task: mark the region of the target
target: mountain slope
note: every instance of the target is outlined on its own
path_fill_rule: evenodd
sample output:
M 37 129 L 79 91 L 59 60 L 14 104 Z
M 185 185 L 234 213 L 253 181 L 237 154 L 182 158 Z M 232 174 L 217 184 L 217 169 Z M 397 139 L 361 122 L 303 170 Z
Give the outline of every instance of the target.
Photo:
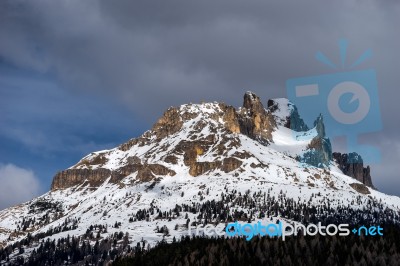
M 56 174 L 49 192 L 26 203 L 0 211 L 0 245 L 4 247 L 36 235 L 38 240 L 45 239 L 55 240 L 72 236 L 80 236 L 93 244 L 97 241 L 121 232 L 128 233 L 126 240 L 132 246 L 141 243 L 153 244 L 164 239 L 170 241 L 175 237 L 187 235 L 187 219 L 198 224 L 215 223 L 226 223 L 233 220 L 252 221 L 265 219 L 295 221 L 305 223 L 315 221 L 341 221 L 356 223 L 361 220 L 373 223 L 399 223 L 400 198 L 387 195 L 373 189 L 372 184 L 363 184 L 362 180 L 345 175 L 342 171 L 346 162 L 333 159 L 329 140 L 325 136 L 322 117 L 318 118 L 313 128 L 309 129 L 302 121 L 295 107 L 285 99 L 270 100 L 266 109 L 257 96 L 250 92 L 244 95 L 244 106 L 237 109 L 222 103 L 189 104 L 168 109 L 152 128 L 141 136 L 110 150 L 93 152 L 68 169 Z M 28 257 L 38 246 L 38 241 L 29 241 L 21 255 L 18 249 L 9 249 L 9 258 Z M 120 239 L 117 243 L 122 244 L 124 240 Z M 362 164 L 356 168 L 364 169 Z

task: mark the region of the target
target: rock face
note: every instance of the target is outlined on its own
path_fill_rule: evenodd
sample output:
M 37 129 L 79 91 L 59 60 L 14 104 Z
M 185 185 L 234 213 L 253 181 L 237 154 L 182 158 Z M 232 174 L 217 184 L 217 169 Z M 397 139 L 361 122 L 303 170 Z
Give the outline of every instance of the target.
M 287 106 L 279 106 L 279 104 L 276 100 L 270 99 L 268 101 L 268 109 L 273 113 L 277 111 L 278 109 L 283 108 L 287 109 L 289 112 L 285 118 L 283 124 L 285 127 L 298 132 L 310 130 L 306 124 L 299 114 L 298 111 L 297 107 L 288 101 L 284 104 Z
M 314 128 L 315 126 L 317 132 L 317 136 L 313 138 L 307 148 L 309 149 L 300 160 L 301 161 L 312 165 L 318 167 L 323 167 L 328 166 L 332 158 L 332 148 L 330 140 L 325 135 L 325 128 L 322 115 L 320 115 L 314 123 Z
M 323 116 L 320 114 L 318 118 L 314 121 L 314 127 L 315 127 L 318 134 L 319 139 L 320 138 L 324 138 L 326 136 L 324 123 L 323 122 Z
M 111 176 L 111 171 L 107 169 L 100 168 L 95 170 L 87 169 L 68 169 L 57 173 L 53 179 L 51 187 L 52 190 L 68 188 L 77 185 L 82 184 L 85 180 L 92 186 L 96 186 L 102 184 L 105 180 Z
M 371 193 L 368 188 L 368 187 L 365 186 L 365 185 L 357 183 L 351 183 L 350 185 L 353 189 L 362 194 L 369 194 Z
M 228 147 L 233 147 L 238 144 L 235 140 L 222 139 L 219 145 L 215 147 L 216 143 L 216 139 L 213 135 L 209 135 L 207 139 L 203 140 L 189 141 L 183 141 L 178 144 L 174 150 L 173 153 L 179 154 L 183 153 L 183 160 L 185 165 L 189 167 L 189 174 L 195 177 L 203 174 L 207 172 L 219 169 L 227 173 L 237 169 L 241 166 L 242 163 L 243 162 L 234 157 L 227 157 L 222 160 L 206 161 L 198 161 L 198 157 L 209 151 L 214 148 L 214 151 L 221 155 L 226 155 L 227 150 L 224 144 L 230 141 L 230 145 Z M 233 155 L 239 158 L 244 155 L 237 153 Z
M 272 133 L 276 126 L 275 120 L 269 111 L 265 109 L 259 97 L 250 91 L 244 94 L 243 107 L 238 110 L 231 106 L 221 103 L 212 105 L 212 111 L 209 118 L 216 122 L 218 126 L 212 128 L 213 132 L 206 136 L 199 137 L 200 132 L 209 124 L 202 117 L 198 119 L 199 113 L 193 112 L 192 104 L 182 108 L 170 107 L 153 126 L 151 130 L 147 131 L 141 136 L 120 145 L 118 149 L 124 152 L 129 151 L 133 146 L 142 147 L 158 143 L 181 130 L 185 122 L 194 121 L 192 139 L 180 141 L 162 160 L 167 164 L 179 164 L 179 155 L 183 155 L 183 164 L 189 167 L 188 174 L 195 177 L 217 169 L 227 173 L 238 169 L 241 165 L 240 154 L 236 157 L 227 155 L 228 151 L 239 144 L 237 138 L 217 138 L 213 133 L 223 129 L 230 133 L 243 134 L 266 145 L 272 141 Z M 53 180 L 52 189 L 63 189 L 87 182 L 91 186 L 98 186 L 110 177 L 110 182 L 116 183 L 132 173 L 137 173 L 136 178 L 144 182 L 152 180 L 158 175 L 175 175 L 175 172 L 162 165 L 155 163 L 149 163 L 148 159 L 155 156 L 149 152 L 147 155 L 127 157 L 124 165 L 116 169 L 110 170 L 105 168 L 108 160 L 104 154 L 94 155 L 83 159 L 71 169 L 57 173 Z M 224 157 L 211 161 L 198 161 L 198 157 L 212 149 L 213 152 Z M 158 147 L 165 150 L 168 146 Z
M 185 174 L 195 177 L 217 170 L 228 173 L 238 170 L 234 175 L 238 175 L 243 169 L 242 165 L 253 156 L 250 152 L 230 152 L 242 146 L 238 134 L 244 135 L 266 146 L 273 142 L 272 133 L 279 127 L 283 126 L 298 132 L 305 132 L 309 129 L 300 116 L 296 107 L 286 99 L 269 100 L 267 110 L 263 105 L 259 97 L 251 92 L 246 92 L 243 99 L 243 106 L 238 109 L 222 103 L 190 104 L 169 108 L 152 128 L 139 137 L 130 140 L 113 150 L 94 153 L 85 157 L 71 168 L 56 174 L 51 185 L 52 190 L 63 189 L 82 184 L 94 187 L 98 186 L 107 180 L 116 184 L 126 177 L 131 175 L 141 182 L 156 180 L 159 176 L 176 175 L 175 169 L 185 168 Z M 314 123 L 317 134 L 311 141 L 307 142 L 306 152 L 292 157 L 302 162 L 318 167 L 328 167 L 332 159 L 332 149 L 330 141 L 326 136 L 323 120 L 321 114 Z M 364 168 L 362 162 L 348 163 L 348 155 L 334 154 L 335 159 L 344 173 L 362 182 L 366 185 L 372 187 L 369 167 Z M 251 166 L 263 168 L 268 166 L 255 162 Z M 116 162 L 115 157 L 123 154 Z
M 238 112 L 234 107 L 223 104 L 220 104 L 220 107 L 224 113 L 223 120 L 225 123 L 225 128 L 234 133 L 240 133 L 258 141 L 264 144 L 267 144 L 272 141 L 272 132 L 276 127 L 276 123 L 271 113 L 266 110 L 261 102 L 260 98 L 252 92 L 247 92 L 244 96 L 243 106 Z
M 354 178 L 369 187 L 374 188 L 372 183 L 372 179 L 370 173 L 370 166 L 364 167 L 362 158 L 359 154 L 355 153 L 344 154 L 335 152 L 333 154 L 333 158 L 336 162 L 344 174 Z
M 179 113 L 178 109 L 174 107 L 170 107 L 163 115 L 154 125 L 152 129 L 152 130 L 156 135 L 158 139 L 164 138 L 168 136 L 169 135 L 173 134 L 180 130 L 183 124 L 183 122 Z
M 310 129 L 308 127 L 300 116 L 299 114 L 296 106 L 293 106 L 293 109 L 290 115 L 290 118 L 287 119 L 286 127 L 298 132 L 302 131 L 306 131 Z
M 125 177 L 133 173 L 137 173 L 137 178 L 139 181 L 146 182 L 152 180 L 158 175 L 168 175 L 175 176 L 175 172 L 162 165 L 156 164 L 145 164 L 137 163 L 137 159 L 135 163 L 126 165 L 114 171 L 102 168 L 92 169 L 68 169 L 57 173 L 53 179 L 51 187 L 52 190 L 63 189 L 85 183 L 85 182 L 92 187 L 96 187 L 102 184 L 109 178 L 111 183 L 117 183 Z
M 272 141 L 272 133 L 275 127 L 276 127 L 276 123 L 271 113 L 266 111 L 258 96 L 251 92 L 247 92 L 244 96 L 244 100 L 243 107 L 240 111 L 239 116 L 239 121 L 240 133 L 248 136 L 253 139 L 257 139 L 263 142 L 267 143 Z
M 233 133 L 241 133 L 241 130 L 239 122 L 239 118 L 235 108 L 232 106 L 228 106 L 224 104 L 219 104 L 220 108 L 222 109 L 224 113 L 223 120 L 225 124 L 226 129 Z
M 168 175 L 174 176 L 176 173 L 172 170 L 171 170 L 164 166 L 159 164 L 143 164 L 139 163 L 137 164 L 129 164 L 122 167 L 112 172 L 111 182 L 117 182 L 121 180 L 125 177 L 133 173 L 137 172 L 137 179 L 142 182 L 146 182 L 154 179 L 158 174 L 163 176 Z

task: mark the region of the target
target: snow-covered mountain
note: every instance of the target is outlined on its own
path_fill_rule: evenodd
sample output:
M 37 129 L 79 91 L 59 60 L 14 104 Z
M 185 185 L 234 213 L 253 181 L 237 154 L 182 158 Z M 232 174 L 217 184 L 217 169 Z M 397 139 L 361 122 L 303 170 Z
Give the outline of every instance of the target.
M 8 257 L 12 260 L 20 256 L 27 258 L 43 239 L 57 240 L 69 236 L 80 236 L 79 241 L 87 241 L 93 245 L 98 241 L 122 232 L 125 236 L 117 238 L 116 245 L 129 244 L 133 246 L 145 243 L 152 245 L 163 239 L 170 241 L 175 237 L 187 235 L 187 219 L 198 224 L 215 223 L 225 223 L 236 220 L 280 219 L 305 223 L 318 220 L 343 221 L 356 224 L 361 218 L 365 221 L 399 223 L 400 198 L 382 193 L 373 188 L 369 168 L 359 163 L 347 163 L 346 156 L 359 156 L 333 153 L 329 139 L 325 135 L 323 117 L 318 117 L 312 127 L 305 125 L 295 106 L 286 99 L 269 100 L 266 109 L 255 94 L 246 92 L 243 107 L 237 109 L 222 103 L 189 104 L 169 108 L 149 131 L 113 149 L 93 152 L 68 169 L 56 174 L 49 192 L 26 203 L 9 208 L 0 212 L 0 247 L 7 247 Z M 25 249 L 21 253 L 21 244 Z

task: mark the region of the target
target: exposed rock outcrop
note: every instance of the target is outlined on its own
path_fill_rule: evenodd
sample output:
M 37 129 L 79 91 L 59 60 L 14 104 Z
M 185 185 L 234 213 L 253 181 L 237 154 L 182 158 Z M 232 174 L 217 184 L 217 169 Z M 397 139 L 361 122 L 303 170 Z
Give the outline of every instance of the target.
M 224 114 L 223 119 L 226 129 L 233 133 L 240 133 L 257 140 L 261 143 L 266 144 L 272 141 L 272 133 L 276 125 L 276 123 L 271 113 L 266 110 L 261 102 L 260 98 L 252 92 L 247 92 L 244 96 L 243 106 L 238 112 L 234 107 L 223 104 L 219 105 Z
M 287 123 L 286 121 L 285 127 L 286 127 L 298 132 L 302 131 L 306 131 L 310 129 L 308 127 L 300 116 L 299 114 L 296 106 L 293 106 L 293 110 L 292 110 L 289 118 L 287 118 Z
M 51 187 L 52 190 L 68 188 L 77 185 L 82 184 L 85 180 L 92 186 L 97 186 L 103 183 L 108 178 L 111 176 L 111 172 L 109 169 L 99 168 L 94 170 L 90 169 L 68 169 L 57 173 L 53 179 Z
M 163 115 L 154 125 L 152 129 L 152 130 L 156 135 L 158 139 L 160 139 L 177 132 L 180 130 L 183 124 L 178 108 L 174 107 L 170 107 Z
M 173 176 L 176 175 L 175 171 L 171 170 L 164 166 L 157 164 L 150 164 L 148 165 L 142 165 L 139 169 L 137 175 L 137 179 L 138 179 L 143 182 L 147 182 L 154 179 L 156 175 L 160 175 L 164 176 L 169 175 Z
M 370 194 L 369 188 L 365 186 L 365 185 L 357 183 L 351 183 L 350 185 L 353 189 L 362 194 Z
M 241 146 L 240 138 L 229 133 L 243 134 L 266 146 L 272 142 L 272 133 L 278 126 L 284 126 L 298 132 L 304 132 L 309 129 L 300 116 L 296 107 L 286 99 L 268 100 L 268 109 L 265 109 L 259 97 L 251 92 L 246 92 L 243 99 L 243 106 L 238 109 L 222 103 L 190 104 L 169 108 L 150 130 L 146 131 L 142 136 L 132 139 L 118 147 L 119 151 L 127 152 L 133 147 L 139 148 L 148 146 L 153 146 L 143 153 L 128 153 L 115 165 L 111 160 L 110 153 L 105 152 L 93 153 L 83 159 L 71 169 L 57 173 L 53 180 L 52 189 L 62 189 L 81 184 L 86 182 L 92 186 L 98 186 L 110 177 L 110 182 L 118 183 L 127 176 L 136 173 L 137 180 L 144 182 L 151 181 L 158 176 L 175 175 L 174 171 L 162 164 L 177 165 L 182 163 L 188 167 L 188 174 L 195 177 L 211 171 L 218 170 L 228 173 L 239 169 L 245 160 L 253 156 L 249 153 L 236 151 L 232 154 L 228 152 Z M 317 134 L 308 144 L 306 152 L 295 156 L 301 162 L 320 167 L 328 167 L 332 159 L 332 149 L 330 141 L 326 136 L 325 128 L 321 114 L 314 123 Z M 366 185 L 372 187 L 369 167 L 364 168 L 362 162 L 348 163 L 347 155 L 336 154 L 335 159 L 344 173 L 362 182 Z M 173 147 L 166 141 L 161 141 L 181 131 L 187 133 L 187 137 L 175 143 Z M 254 167 L 267 167 L 264 165 L 253 163 Z M 210 153 L 215 157 L 199 157 Z M 161 158 L 157 155 L 162 152 Z M 207 131 L 202 131 L 207 127 Z M 183 157 L 183 162 L 179 159 Z M 163 163 L 158 164 L 158 160 Z
M 369 187 L 374 188 L 372 183 L 372 179 L 370 173 L 370 166 L 364 167 L 362 158 L 360 155 L 354 152 L 353 153 L 345 154 L 335 152 L 333 154 L 333 158 L 336 162 L 341 170 L 344 174 L 354 178 Z
M 220 104 L 220 108 L 224 111 L 223 121 L 225 122 L 225 126 L 227 129 L 233 133 L 240 133 L 240 126 L 239 122 L 238 115 L 235 108 L 232 106 L 227 106 L 224 104 Z
M 132 139 L 122 144 L 118 147 L 121 151 L 126 151 L 128 150 L 135 145 L 139 145 L 141 147 L 148 144 L 149 142 L 149 137 L 148 139 L 149 132 L 147 131 L 140 137 Z
M 140 181 L 145 182 L 152 180 L 157 175 L 169 175 L 173 176 L 177 173 L 160 164 L 144 164 L 138 163 L 128 164 L 114 171 L 102 168 L 92 169 L 68 169 L 57 173 L 53 179 L 51 187 L 52 190 L 63 189 L 82 184 L 86 182 L 92 187 L 96 187 L 102 184 L 109 178 L 111 183 L 117 183 L 130 174 L 137 172 L 136 178 Z
M 281 102 L 280 102 L 276 99 L 269 99 L 267 105 L 268 109 L 272 113 L 278 112 L 279 111 L 287 113 L 286 117 L 281 122 L 285 127 L 298 132 L 305 131 L 309 130 L 308 126 L 306 125 L 304 121 L 301 117 L 296 106 L 294 105 L 286 99 L 279 99 L 285 101 Z M 281 119 L 283 118 L 279 118 L 277 119 Z
M 317 136 L 313 138 L 308 146 L 309 151 L 305 152 L 305 153 L 301 159 L 300 157 L 300 161 L 310 164 L 317 167 L 323 167 L 328 166 L 332 158 L 332 148 L 331 143 L 329 139 L 325 137 L 325 128 L 322 115 L 320 115 L 314 123 L 314 128 L 315 126 L 317 132 Z
M 224 127 L 230 132 L 243 134 L 264 144 L 267 144 L 272 141 L 272 134 L 271 134 L 276 126 L 276 123 L 271 113 L 265 109 L 258 96 L 251 92 L 245 92 L 243 103 L 243 107 L 239 110 L 237 110 L 232 106 L 221 103 L 217 105 L 222 112 L 216 113 L 210 116 L 216 121 L 220 121 L 221 118 L 224 123 Z M 143 136 L 133 139 L 119 146 L 119 150 L 125 151 L 137 144 L 142 146 L 147 144 L 152 134 L 156 135 L 157 139 L 161 139 L 169 136 L 179 131 L 182 127 L 184 122 L 193 119 L 200 114 L 186 110 L 178 110 L 180 108 L 170 107 L 163 115 L 153 126 L 151 130 L 146 132 Z M 205 121 L 200 120 L 196 122 L 195 129 L 200 132 L 207 124 Z M 186 105 L 190 107 L 192 105 Z
M 220 160 L 209 162 L 191 162 L 188 166 L 190 167 L 189 172 L 190 175 L 195 177 L 203 174 L 209 171 L 219 169 L 225 172 L 226 173 L 228 173 L 237 169 L 242 165 L 242 161 L 239 160 L 233 157 L 229 158 L 224 158 L 221 162 Z
M 173 176 L 176 174 L 175 171 L 171 170 L 164 166 L 159 164 L 144 164 L 138 163 L 140 164 L 133 164 L 124 166 L 113 172 L 111 181 L 113 182 L 117 182 L 124 178 L 125 177 L 133 173 L 137 172 L 137 174 L 136 178 L 142 182 L 146 182 L 151 180 L 156 177 L 154 176 L 157 175 L 169 175 Z
M 221 162 L 219 161 L 215 161 L 211 162 L 194 162 L 189 165 L 189 173 L 190 175 L 195 177 L 203 174 L 209 171 L 214 170 L 221 167 Z
M 318 118 L 314 121 L 314 127 L 315 127 L 319 138 L 325 138 L 326 135 L 325 130 L 325 126 L 323 121 L 323 117 L 321 113 Z
M 266 111 L 258 96 L 251 92 L 247 92 L 244 96 L 244 100 L 243 107 L 240 111 L 239 119 L 240 132 L 245 135 L 249 136 L 250 138 L 259 140 L 262 143 L 268 144 L 272 139 L 272 133 L 275 127 L 276 127 L 276 123 L 271 113 Z
M 127 163 L 131 165 L 134 164 L 141 164 L 141 159 L 137 156 L 131 156 L 127 158 Z
M 224 158 L 221 169 L 226 173 L 233 171 L 237 169 L 242 165 L 242 161 L 239 160 L 233 157 L 229 157 L 231 158 Z
M 236 158 L 232 157 L 225 158 L 221 161 L 222 160 L 208 161 L 203 161 L 199 162 L 197 157 L 208 151 L 215 144 L 213 138 L 209 138 L 208 140 L 186 141 L 181 141 L 175 149 L 174 153 L 184 153 L 184 164 L 189 167 L 189 174 L 195 177 L 203 174 L 209 171 L 215 170 L 219 169 L 227 173 L 235 170 L 241 166 L 242 162 Z M 235 153 L 239 158 L 244 155 L 239 153 Z M 223 149 L 226 153 L 226 148 L 224 145 Z M 227 142 L 227 140 L 221 142 Z

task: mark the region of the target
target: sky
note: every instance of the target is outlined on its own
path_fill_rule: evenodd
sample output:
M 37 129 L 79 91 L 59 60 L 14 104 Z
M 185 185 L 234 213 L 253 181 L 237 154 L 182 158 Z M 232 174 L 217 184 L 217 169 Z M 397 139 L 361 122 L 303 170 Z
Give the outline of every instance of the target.
M 349 41 L 348 60 L 353 61 L 367 49 L 373 49 L 373 57 L 362 65 L 360 69 L 374 68 L 377 75 L 383 130 L 362 136 L 363 141 L 377 146 L 382 152 L 382 162 L 371 165 L 373 182 L 380 191 L 400 196 L 399 166 L 400 146 L 398 115 L 400 110 L 398 85 L 400 80 L 399 46 L 400 2 L 392 0 L 378 1 L 370 0 L 306 1 L 286 0 L 273 1 L 255 0 L 152 1 L 52 0 L 23 1 L 19 0 L 1 0 L 0 8 L 0 209 L 23 202 L 48 191 L 55 173 L 69 167 L 90 152 L 113 147 L 146 131 L 168 107 L 191 102 L 220 101 L 236 106 L 241 106 L 244 92 L 250 90 L 259 95 L 265 104 L 269 98 L 286 97 L 285 81 L 291 78 L 334 73 L 331 69 L 315 60 L 315 53 L 320 50 L 335 62 L 340 62 L 337 41 L 344 38 Z M 341 150 L 339 140 L 334 148 Z

